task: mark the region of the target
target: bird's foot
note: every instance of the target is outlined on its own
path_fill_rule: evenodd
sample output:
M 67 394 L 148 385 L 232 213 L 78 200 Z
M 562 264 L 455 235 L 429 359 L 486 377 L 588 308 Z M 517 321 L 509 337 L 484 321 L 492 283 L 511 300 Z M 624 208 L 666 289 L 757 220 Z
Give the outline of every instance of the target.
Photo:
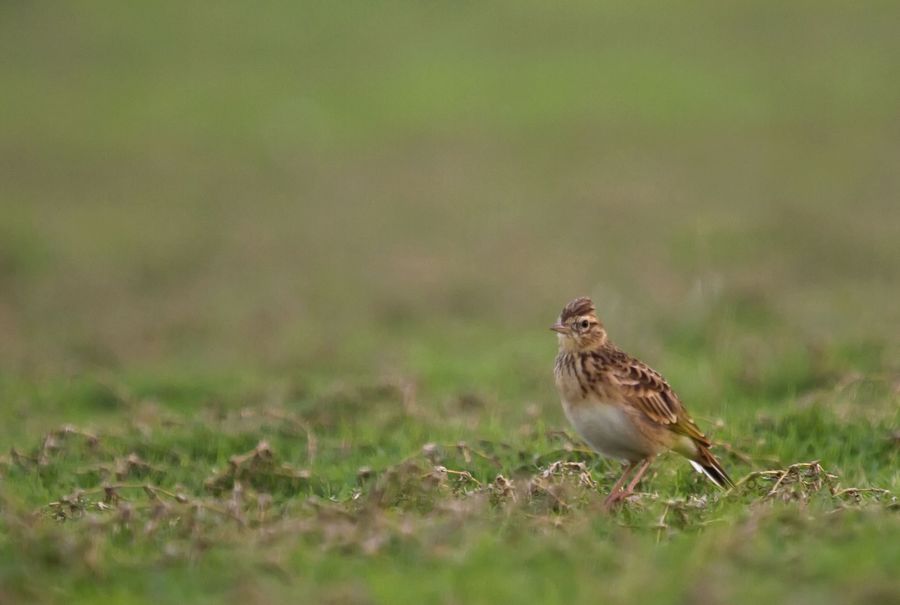
M 620 489 L 609 494 L 603 503 L 603 510 L 606 512 L 610 512 L 627 499 L 633 492 Z

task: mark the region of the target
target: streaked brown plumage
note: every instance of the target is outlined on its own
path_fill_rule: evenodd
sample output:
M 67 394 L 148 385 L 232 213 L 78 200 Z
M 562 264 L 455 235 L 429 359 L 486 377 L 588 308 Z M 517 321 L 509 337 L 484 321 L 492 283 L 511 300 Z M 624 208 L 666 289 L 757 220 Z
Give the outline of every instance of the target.
M 655 456 L 667 450 L 674 450 L 689 459 L 693 465 L 720 487 L 731 487 L 733 483 L 709 448 L 710 442 L 696 425 L 671 387 L 660 374 L 642 362 L 628 355 L 611 342 L 589 298 L 578 298 L 566 305 L 552 329 L 558 333 L 559 347 L 555 368 L 555 379 L 566 415 L 578 432 L 593 449 L 605 455 L 625 461 L 629 466 L 613 488 L 606 505 L 611 505 L 630 494 Z M 638 470 L 626 489 L 619 491 L 628 473 L 637 466 Z

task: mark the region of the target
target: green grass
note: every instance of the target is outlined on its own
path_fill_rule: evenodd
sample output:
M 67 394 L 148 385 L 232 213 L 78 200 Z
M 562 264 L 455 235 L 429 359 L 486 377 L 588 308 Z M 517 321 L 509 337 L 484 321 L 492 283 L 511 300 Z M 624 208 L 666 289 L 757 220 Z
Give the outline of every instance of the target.
M 73 8 L 9 2 L 0 7 L 0 183 L 0 603 L 298 602 L 337 603 L 900 603 L 898 520 L 900 386 L 900 229 L 896 8 L 891 3 L 701 4 L 667 8 L 648 3 L 476 4 L 280 3 L 265 9 L 232 3 L 143 7 L 100 1 Z M 568 430 L 551 383 L 555 341 L 546 329 L 567 299 L 591 294 L 614 340 L 664 373 L 708 433 L 739 488 L 720 493 L 674 456 L 660 457 L 634 500 L 610 516 L 599 507 L 619 468 L 584 451 Z

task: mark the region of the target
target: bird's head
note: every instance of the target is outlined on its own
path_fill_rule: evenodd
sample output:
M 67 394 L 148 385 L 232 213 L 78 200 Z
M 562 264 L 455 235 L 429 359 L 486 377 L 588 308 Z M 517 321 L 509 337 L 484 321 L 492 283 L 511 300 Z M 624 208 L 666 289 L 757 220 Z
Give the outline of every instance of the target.
M 568 303 L 561 312 L 557 322 L 550 329 L 557 333 L 560 349 L 572 352 L 587 351 L 603 345 L 607 340 L 607 335 L 603 325 L 597 317 L 595 306 L 589 297 L 579 297 Z

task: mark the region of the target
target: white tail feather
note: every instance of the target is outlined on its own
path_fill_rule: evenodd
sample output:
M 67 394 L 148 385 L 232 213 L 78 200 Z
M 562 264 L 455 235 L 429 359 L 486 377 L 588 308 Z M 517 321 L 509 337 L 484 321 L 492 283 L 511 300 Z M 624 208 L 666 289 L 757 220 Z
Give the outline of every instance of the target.
M 688 461 L 697 472 L 704 475 L 720 488 L 727 489 L 728 485 L 724 484 L 720 479 L 714 476 L 706 469 L 698 463 L 693 460 L 688 459 Z M 724 478 L 727 480 L 727 474 Z M 730 483 L 730 480 L 727 482 Z
M 701 465 L 696 462 L 692 460 L 688 459 L 689 462 L 695 470 L 699 473 L 704 475 L 716 485 L 720 487 L 724 487 L 719 480 L 714 477 L 705 469 Z
M 712 479 L 708 473 L 696 462 L 692 460 L 688 459 L 688 461 L 692 466 L 698 473 L 703 474 Z

